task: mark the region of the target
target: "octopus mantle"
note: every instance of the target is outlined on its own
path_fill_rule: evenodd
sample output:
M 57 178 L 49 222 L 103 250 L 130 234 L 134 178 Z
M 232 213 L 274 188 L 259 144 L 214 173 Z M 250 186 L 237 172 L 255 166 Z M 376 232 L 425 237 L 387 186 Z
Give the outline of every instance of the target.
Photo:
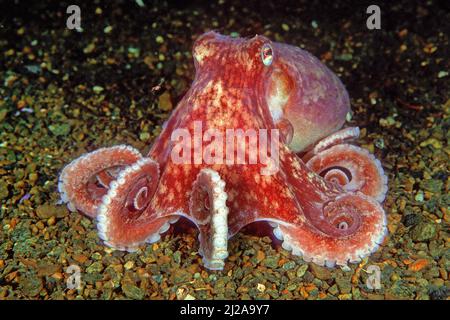
M 70 209 L 80 211 L 97 220 L 99 237 L 109 246 L 119 250 L 134 250 L 143 243 L 153 243 L 181 217 L 189 218 L 199 230 L 199 252 L 207 269 L 223 269 L 227 253 L 227 240 L 252 222 L 268 222 L 284 248 L 308 261 L 331 267 L 357 261 L 373 252 L 381 243 L 386 232 L 386 217 L 381 205 L 387 190 L 387 180 L 379 161 L 363 149 L 348 143 L 358 137 L 360 129 L 353 127 L 341 129 L 350 110 L 348 94 L 339 79 L 317 59 L 307 52 L 293 46 L 273 42 L 262 36 L 246 39 L 223 36 L 209 31 L 196 40 L 193 49 L 196 76 L 190 89 L 180 102 L 146 156 L 129 146 L 117 146 L 99 149 L 74 160 L 63 169 L 59 182 L 59 191 Z M 277 154 L 276 161 L 249 163 L 223 161 L 215 157 L 225 151 L 219 143 L 219 136 L 204 138 L 210 128 L 224 135 L 228 129 L 259 132 L 265 130 L 270 140 L 279 134 L 277 149 L 268 151 L 271 157 Z M 233 155 L 241 150 L 246 158 L 262 150 L 262 142 L 254 146 L 233 140 L 227 142 L 235 147 Z M 212 162 L 198 161 L 193 154 L 200 149 L 210 150 L 215 145 Z M 189 134 L 201 134 L 203 139 L 191 142 L 175 140 L 180 129 Z M 180 162 L 173 159 L 186 151 L 188 161 Z

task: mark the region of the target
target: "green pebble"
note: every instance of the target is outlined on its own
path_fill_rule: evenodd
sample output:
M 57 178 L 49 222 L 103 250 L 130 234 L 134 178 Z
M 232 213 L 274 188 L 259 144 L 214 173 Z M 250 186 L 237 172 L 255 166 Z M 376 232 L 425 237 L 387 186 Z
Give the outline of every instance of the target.
M 139 139 L 142 141 L 147 141 L 150 137 L 150 133 L 148 132 L 141 132 L 139 135 Z
M 263 261 L 263 263 L 266 267 L 274 269 L 278 267 L 279 256 L 267 256 Z
M 145 294 L 145 293 L 143 290 L 136 286 L 131 284 L 126 284 L 122 286 L 122 289 L 124 293 L 128 298 L 137 300 L 141 300 L 144 298 Z
M 309 265 L 306 264 L 302 265 L 297 269 L 296 276 L 299 278 L 303 277 L 306 272 L 308 268 L 308 266 Z
M 99 261 L 95 261 L 97 262 L 93 262 L 86 270 L 87 273 L 99 273 L 103 270 L 103 266 L 101 262 Z
M 294 266 L 296 265 L 294 261 L 288 261 L 290 262 L 285 262 L 287 263 L 283 264 L 283 267 L 282 265 L 283 269 L 288 270 L 290 270 L 296 267 Z
M 436 225 L 433 223 L 420 223 L 420 224 L 413 228 L 411 232 L 411 236 L 414 241 L 419 241 L 417 242 L 426 241 L 433 238 L 436 234 Z
M 9 196 L 9 192 L 7 183 L 5 181 L 1 180 L 0 181 L 0 199 L 5 199 Z
M 94 93 L 98 94 L 101 93 L 104 89 L 103 87 L 99 86 L 95 86 L 91 89 L 93 89 Z
M 56 136 L 65 136 L 69 134 L 71 129 L 69 124 L 65 123 L 61 124 L 57 124 L 51 125 L 49 126 L 49 130 Z

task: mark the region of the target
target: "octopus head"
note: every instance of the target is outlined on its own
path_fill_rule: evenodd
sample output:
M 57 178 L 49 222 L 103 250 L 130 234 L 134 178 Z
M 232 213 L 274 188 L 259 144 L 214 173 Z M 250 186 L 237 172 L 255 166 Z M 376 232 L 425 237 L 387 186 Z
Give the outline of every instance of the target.
M 249 89 L 254 92 L 258 90 L 263 79 L 267 79 L 272 64 L 274 60 L 272 42 L 264 36 L 257 35 L 252 38 L 238 38 L 222 35 L 211 30 L 199 37 L 194 44 L 193 49 L 193 53 L 196 69 L 197 81 L 205 78 L 219 80 L 228 88 L 232 88 Z
M 267 104 L 275 124 L 280 130 L 291 150 L 295 152 L 303 151 L 319 140 L 333 133 L 342 127 L 350 110 L 350 105 L 347 91 L 337 76 L 316 58 L 309 53 L 296 47 L 278 43 L 272 43 L 273 53 L 277 57 L 274 61 L 267 81 L 265 95 Z

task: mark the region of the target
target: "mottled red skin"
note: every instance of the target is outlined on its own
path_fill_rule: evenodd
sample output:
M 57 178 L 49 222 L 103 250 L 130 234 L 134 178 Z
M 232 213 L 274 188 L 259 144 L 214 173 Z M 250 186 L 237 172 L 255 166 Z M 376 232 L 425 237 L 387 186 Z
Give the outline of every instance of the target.
M 102 219 L 107 219 L 110 226 L 105 235 L 109 244 L 118 247 L 130 247 L 146 241 L 148 236 L 155 233 L 170 217 L 182 215 L 198 223 L 198 218 L 192 216 L 190 209 L 193 186 L 201 169 L 209 168 L 216 172 L 225 183 L 225 191 L 228 196 L 226 203 L 228 210 L 228 236 L 232 236 L 245 226 L 256 221 L 268 221 L 278 224 L 279 230 L 284 236 L 284 246 L 319 264 L 345 264 L 349 261 L 355 261 L 373 251 L 381 240 L 385 232 L 385 212 L 375 200 L 355 190 L 347 194 L 345 188 L 324 179 L 309 168 L 295 153 L 309 146 L 341 127 L 349 110 L 348 96 L 344 88 L 335 75 L 309 54 L 295 47 L 274 43 L 262 36 L 247 39 L 226 37 L 210 31 L 202 36 L 194 43 L 193 53 L 196 70 L 196 76 L 190 89 L 180 102 L 146 157 L 155 161 L 159 166 L 159 176 L 152 176 L 157 184 L 148 206 L 131 214 L 124 214 L 125 203 L 129 203 L 130 191 L 134 181 L 121 185 Z M 280 128 L 285 135 L 285 142 L 280 145 L 280 170 L 272 175 L 261 175 L 262 164 L 175 164 L 170 156 L 173 146 L 171 135 L 175 129 L 186 128 L 193 134 L 193 121 L 201 121 L 205 130 L 211 127 L 224 132 L 228 129 L 273 129 Z M 261 48 L 268 44 L 273 50 L 273 64 L 265 65 L 261 60 Z M 269 98 L 280 93 L 280 87 L 283 104 L 276 105 L 278 116 L 274 118 L 274 111 Z M 136 179 L 139 170 L 130 175 L 130 179 Z M 204 230 L 198 225 L 201 233 L 209 234 L 210 230 Z M 207 247 L 204 236 L 200 248 Z M 314 90 L 318 90 L 318 98 L 314 100 Z M 289 129 L 282 128 L 282 119 Z M 344 221 L 345 230 L 339 229 Z

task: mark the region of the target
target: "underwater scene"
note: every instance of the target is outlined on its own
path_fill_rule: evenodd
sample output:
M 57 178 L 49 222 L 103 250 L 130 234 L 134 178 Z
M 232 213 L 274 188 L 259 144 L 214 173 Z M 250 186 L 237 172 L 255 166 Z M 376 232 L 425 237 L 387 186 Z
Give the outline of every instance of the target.
M 450 123 L 450 3 L 446 1 L 241 1 L 229 0 L 199 1 L 102 0 L 88 1 L 33 1 L 13 0 L 0 3 L 0 300 L 448 300 L 450 263 L 449 213 Z M 261 305 L 242 306 L 248 314 L 264 315 Z M 180 314 L 198 315 L 203 310 L 188 305 Z

